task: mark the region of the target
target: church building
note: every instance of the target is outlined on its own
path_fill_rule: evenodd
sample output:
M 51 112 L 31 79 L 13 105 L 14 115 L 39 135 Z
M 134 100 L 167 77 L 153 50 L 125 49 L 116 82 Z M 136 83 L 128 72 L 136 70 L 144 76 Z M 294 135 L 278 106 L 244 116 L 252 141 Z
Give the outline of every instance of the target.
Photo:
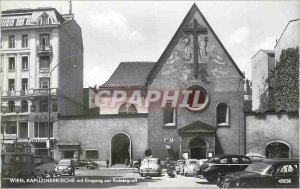
M 244 86 L 243 82 L 244 76 L 215 33 L 195 3 L 187 14 L 165 50 L 156 62 L 121 62 L 108 81 L 96 89 L 92 88 L 88 90 L 89 99 L 85 102 L 89 104 L 90 109 L 94 109 L 97 113 L 93 115 L 75 116 L 63 116 L 59 117 L 58 138 L 56 149 L 57 158 L 69 158 L 88 159 L 103 163 L 108 159 L 111 164 L 124 163 L 126 159 L 136 161 L 143 158 L 147 149 L 151 150 L 153 156 L 164 160 L 168 158 L 175 160 L 184 157 L 200 159 L 208 158 L 218 154 L 245 154 L 244 99 Z M 121 101 L 113 99 L 120 94 L 125 94 L 129 97 L 139 94 L 141 105 L 148 101 L 147 97 L 153 95 L 154 90 L 164 93 L 159 100 L 150 102 L 147 107 L 132 103 L 126 98 Z M 184 95 L 188 90 L 193 92 L 188 93 L 187 106 L 182 106 L 172 102 L 172 97 Z M 115 101 L 113 107 L 99 107 L 99 102 Z M 193 106 L 195 101 L 200 106 Z M 165 101 L 163 107 L 161 101 Z

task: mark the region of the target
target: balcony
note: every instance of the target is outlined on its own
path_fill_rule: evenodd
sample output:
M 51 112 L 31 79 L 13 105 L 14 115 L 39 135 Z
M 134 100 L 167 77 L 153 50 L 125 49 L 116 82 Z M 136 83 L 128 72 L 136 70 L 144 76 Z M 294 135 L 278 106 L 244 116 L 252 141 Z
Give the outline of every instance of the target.
M 37 45 L 37 53 L 43 55 L 51 55 L 52 53 L 52 46 L 50 45 Z
M 40 88 L 38 89 L 33 89 L 17 91 L 2 91 L 1 96 L 4 97 L 14 97 L 31 96 L 47 96 L 48 94 L 48 88 Z M 50 90 L 51 96 L 54 95 L 56 96 L 58 93 L 58 89 L 56 88 L 51 88 L 51 92 Z

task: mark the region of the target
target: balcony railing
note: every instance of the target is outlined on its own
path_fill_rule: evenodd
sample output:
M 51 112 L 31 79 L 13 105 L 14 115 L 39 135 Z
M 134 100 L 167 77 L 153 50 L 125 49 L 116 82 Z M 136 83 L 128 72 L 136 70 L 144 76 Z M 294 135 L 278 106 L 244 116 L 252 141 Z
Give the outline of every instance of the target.
M 41 88 L 37 89 L 33 89 L 17 91 L 2 91 L 1 96 L 6 97 L 24 96 L 47 96 L 48 94 L 48 88 Z M 51 92 L 50 90 L 51 95 L 57 95 L 58 93 L 58 89 L 56 88 L 51 88 Z
M 52 46 L 50 45 L 37 45 L 37 52 L 40 53 L 50 53 L 48 54 L 52 53 Z

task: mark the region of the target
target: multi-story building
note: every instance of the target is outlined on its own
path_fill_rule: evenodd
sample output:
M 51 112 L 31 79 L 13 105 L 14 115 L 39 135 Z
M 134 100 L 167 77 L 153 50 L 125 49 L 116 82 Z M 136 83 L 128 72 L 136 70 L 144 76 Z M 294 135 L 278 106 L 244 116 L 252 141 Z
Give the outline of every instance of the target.
M 58 115 L 82 115 L 83 65 L 83 46 L 81 29 L 74 19 L 74 16 L 71 11 L 67 14 L 60 14 L 55 8 L 37 8 L 35 9 L 18 9 L 2 11 L 1 32 L 1 77 L 0 81 L 1 85 L 1 137 L 2 143 L 11 143 L 15 138 L 19 142 L 31 143 L 32 151 L 36 154 L 48 154 L 48 149 L 46 145 L 47 139 L 50 134 L 50 144 L 52 152 L 57 140 L 57 123 Z M 47 127 L 50 119 L 50 129 Z

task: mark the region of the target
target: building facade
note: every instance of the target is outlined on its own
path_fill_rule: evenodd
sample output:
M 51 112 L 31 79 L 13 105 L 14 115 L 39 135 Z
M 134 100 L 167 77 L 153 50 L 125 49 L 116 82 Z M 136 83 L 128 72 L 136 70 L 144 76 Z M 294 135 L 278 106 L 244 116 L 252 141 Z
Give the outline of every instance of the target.
M 162 92 L 168 91 L 167 95 L 162 95 L 161 101 L 152 102 L 145 108 L 137 103 L 131 103 L 130 98 L 114 104 L 114 108 L 100 108 L 98 116 L 63 116 L 59 121 L 59 142 L 58 153 L 63 157 L 87 158 L 102 162 L 109 160 L 111 164 L 124 163 L 125 159 L 136 161 L 139 157 L 143 159 L 145 150 L 150 149 L 154 157 L 177 159 L 187 156 L 191 158 L 201 159 L 211 157 L 216 154 L 230 153 L 239 154 L 245 154 L 244 105 L 244 90 L 243 75 L 196 5 L 194 4 L 186 16 L 165 50 L 157 62 L 122 62 L 108 81 L 97 89 L 90 89 L 89 95 L 91 108 L 101 101 L 106 102 L 115 100 L 113 93 L 121 90 L 126 91 L 123 95 L 130 96 L 140 94 L 137 101 L 143 104 L 154 90 Z M 187 100 L 187 107 L 173 106 L 173 98 L 177 90 L 179 95 L 188 90 L 190 91 L 188 98 L 192 97 L 199 106 L 194 106 L 193 101 Z M 165 98 L 165 103 L 162 107 L 160 102 Z M 197 96 L 195 91 L 200 91 Z
M 15 141 L 27 143 L 31 144 L 31 150 L 37 155 L 44 155 L 48 153 L 48 149 L 46 145 L 47 138 L 50 136 L 50 143 L 52 155 L 57 142 L 58 132 L 58 124 L 57 126 L 58 115 L 82 115 L 82 109 L 83 67 L 83 46 L 81 29 L 74 19 L 74 15 L 70 12 L 70 14 L 61 14 L 53 8 L 38 8 L 36 9 L 18 9 L 2 11 L 1 30 L 1 105 L 1 139 L 2 143 L 11 143 Z M 48 131 L 48 122 L 50 119 L 50 134 Z
M 252 58 L 253 97 L 252 111 L 245 111 L 246 149 L 247 153 L 254 152 L 261 154 L 269 158 L 299 158 L 299 53 L 300 39 L 299 35 L 300 31 L 299 28 L 300 20 L 296 19 L 289 22 L 280 37 L 276 42 L 274 49 L 269 51 L 261 50 Z M 262 89 L 261 83 L 266 84 Z M 281 86 L 285 86 L 281 90 Z

